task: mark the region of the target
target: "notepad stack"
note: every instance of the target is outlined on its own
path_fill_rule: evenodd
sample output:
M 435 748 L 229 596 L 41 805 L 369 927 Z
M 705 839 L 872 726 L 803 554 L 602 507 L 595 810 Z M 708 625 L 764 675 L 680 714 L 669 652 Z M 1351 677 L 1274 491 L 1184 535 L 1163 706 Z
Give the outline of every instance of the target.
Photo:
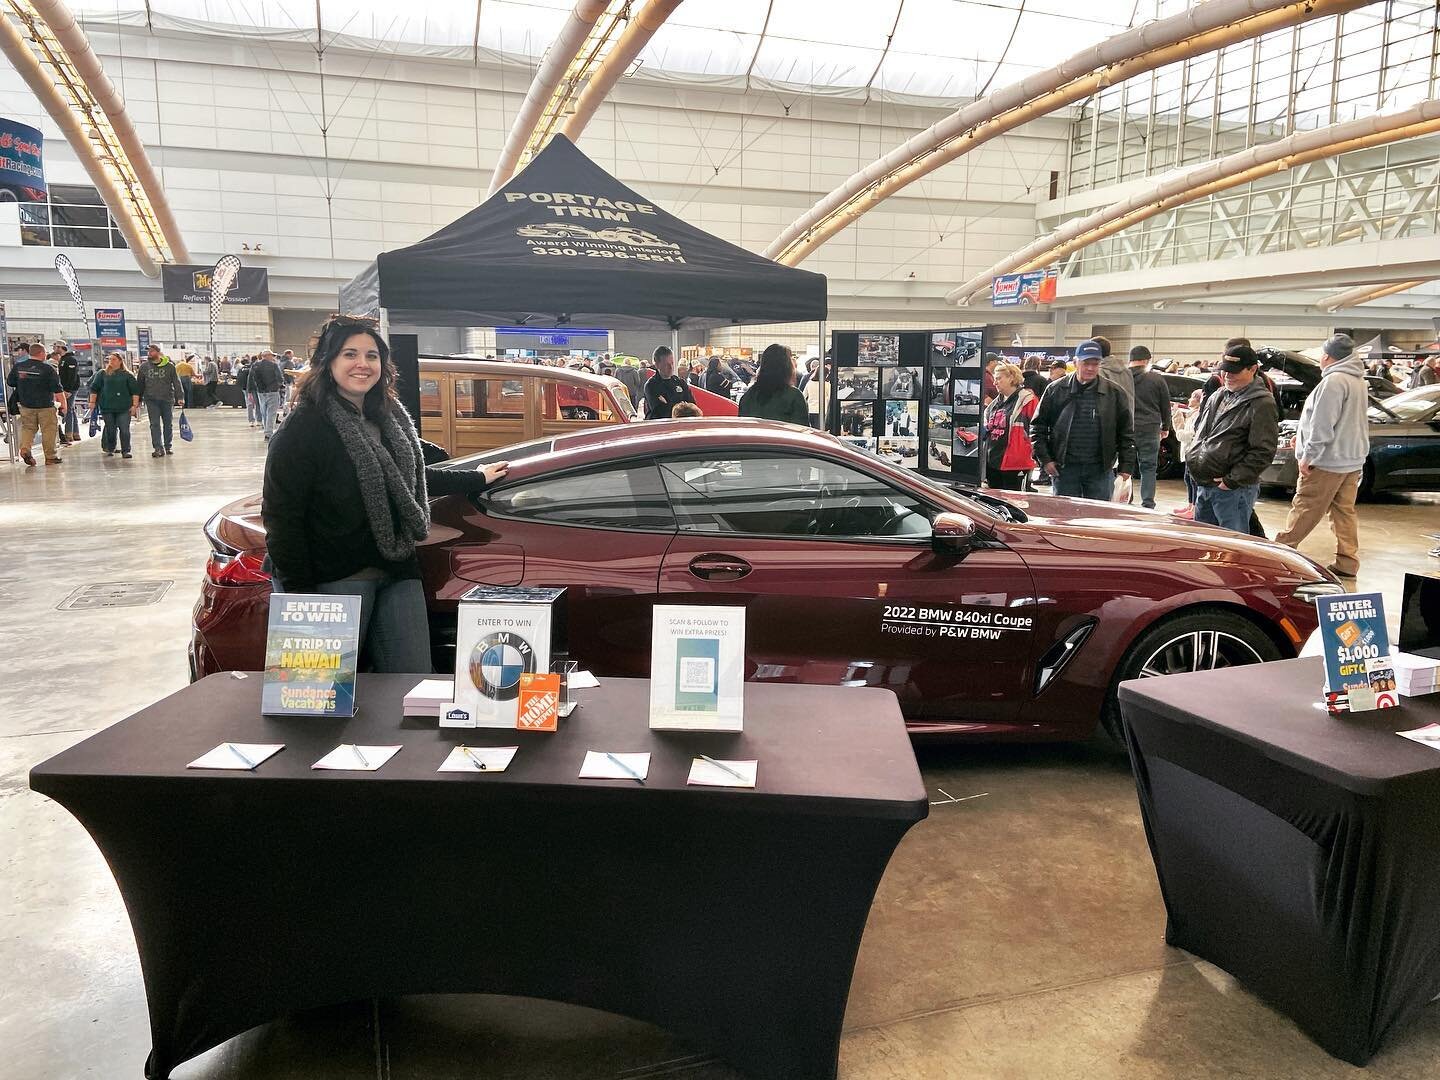
M 444 707 L 454 701 L 454 684 L 452 680 L 444 679 L 427 679 L 417 684 L 404 698 L 403 709 L 405 716 L 428 717 L 438 717 Z
M 1402 652 L 1397 652 L 1392 655 L 1399 693 L 1404 696 L 1420 696 L 1440 692 L 1440 659 Z

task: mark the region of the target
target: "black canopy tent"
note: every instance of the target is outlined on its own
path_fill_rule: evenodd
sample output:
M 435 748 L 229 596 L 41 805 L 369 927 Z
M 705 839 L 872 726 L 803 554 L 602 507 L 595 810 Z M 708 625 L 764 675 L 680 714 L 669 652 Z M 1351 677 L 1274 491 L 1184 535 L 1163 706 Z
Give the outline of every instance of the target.
M 388 252 L 340 290 L 341 310 L 378 316 L 383 307 L 391 321 L 417 325 L 562 327 L 598 325 L 614 329 L 703 328 L 731 325 L 825 320 L 827 312 L 826 279 L 820 274 L 786 267 L 702 231 L 658 207 L 595 165 L 564 137 L 557 135 L 533 161 L 484 203 L 431 236 L 411 246 Z

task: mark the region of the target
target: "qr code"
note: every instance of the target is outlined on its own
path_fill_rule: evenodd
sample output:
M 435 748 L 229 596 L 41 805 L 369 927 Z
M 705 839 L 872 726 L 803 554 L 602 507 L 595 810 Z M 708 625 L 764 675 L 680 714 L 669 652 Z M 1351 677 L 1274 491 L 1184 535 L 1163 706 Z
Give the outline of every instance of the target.
M 715 661 L 708 657 L 681 657 L 679 675 L 679 691 L 687 693 L 712 693 L 715 685 Z

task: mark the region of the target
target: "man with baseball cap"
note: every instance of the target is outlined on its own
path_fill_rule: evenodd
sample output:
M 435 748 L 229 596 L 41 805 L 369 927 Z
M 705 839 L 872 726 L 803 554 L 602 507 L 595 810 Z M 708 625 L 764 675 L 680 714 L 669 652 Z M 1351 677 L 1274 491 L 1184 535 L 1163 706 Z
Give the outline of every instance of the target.
M 1099 344 L 1088 339 L 1076 349 L 1076 372 L 1050 383 L 1030 424 L 1034 458 L 1053 480 L 1055 494 L 1109 501 L 1112 497 L 1117 464 L 1119 475 L 1127 479 L 1136 470 L 1131 411 L 1124 395 L 1113 381 L 1101 378 L 1102 353 Z
M 1258 358 L 1249 345 L 1229 345 L 1216 370 L 1221 387 L 1204 401 L 1194 424 L 1194 437 L 1186 461 L 1198 487 L 1194 520 L 1218 525 L 1242 533 L 1249 533 L 1251 513 L 1258 495 L 1260 474 L 1272 463 L 1278 440 L 1278 413 L 1274 398 L 1264 381 L 1258 378 Z
M 1343 333 L 1331 337 L 1322 345 L 1321 381 L 1306 399 L 1298 424 L 1294 449 L 1298 472 L 1296 492 L 1284 527 L 1275 539 L 1295 548 L 1328 513 L 1336 541 L 1337 555 L 1329 569 L 1338 576 L 1354 578 L 1359 568 L 1358 520 L 1355 501 L 1369 448 L 1368 391 L 1362 358 L 1353 354 L 1354 341 Z
M 1136 345 L 1129 352 L 1129 373 L 1133 387 L 1134 430 L 1142 507 L 1154 510 L 1159 451 L 1162 441 L 1167 438 L 1172 427 L 1169 387 L 1163 376 L 1149 370 L 1152 354 L 1145 345 Z

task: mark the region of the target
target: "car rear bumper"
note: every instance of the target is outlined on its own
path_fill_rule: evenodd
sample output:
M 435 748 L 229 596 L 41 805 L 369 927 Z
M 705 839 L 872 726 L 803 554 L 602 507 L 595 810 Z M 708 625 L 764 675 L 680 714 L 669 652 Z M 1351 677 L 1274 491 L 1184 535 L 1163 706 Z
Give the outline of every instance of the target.
M 1279 450 L 1276 454 L 1270 467 L 1261 474 L 1260 481 L 1261 486 L 1276 486 L 1294 490 L 1298 479 L 1298 470 L 1292 450 Z

